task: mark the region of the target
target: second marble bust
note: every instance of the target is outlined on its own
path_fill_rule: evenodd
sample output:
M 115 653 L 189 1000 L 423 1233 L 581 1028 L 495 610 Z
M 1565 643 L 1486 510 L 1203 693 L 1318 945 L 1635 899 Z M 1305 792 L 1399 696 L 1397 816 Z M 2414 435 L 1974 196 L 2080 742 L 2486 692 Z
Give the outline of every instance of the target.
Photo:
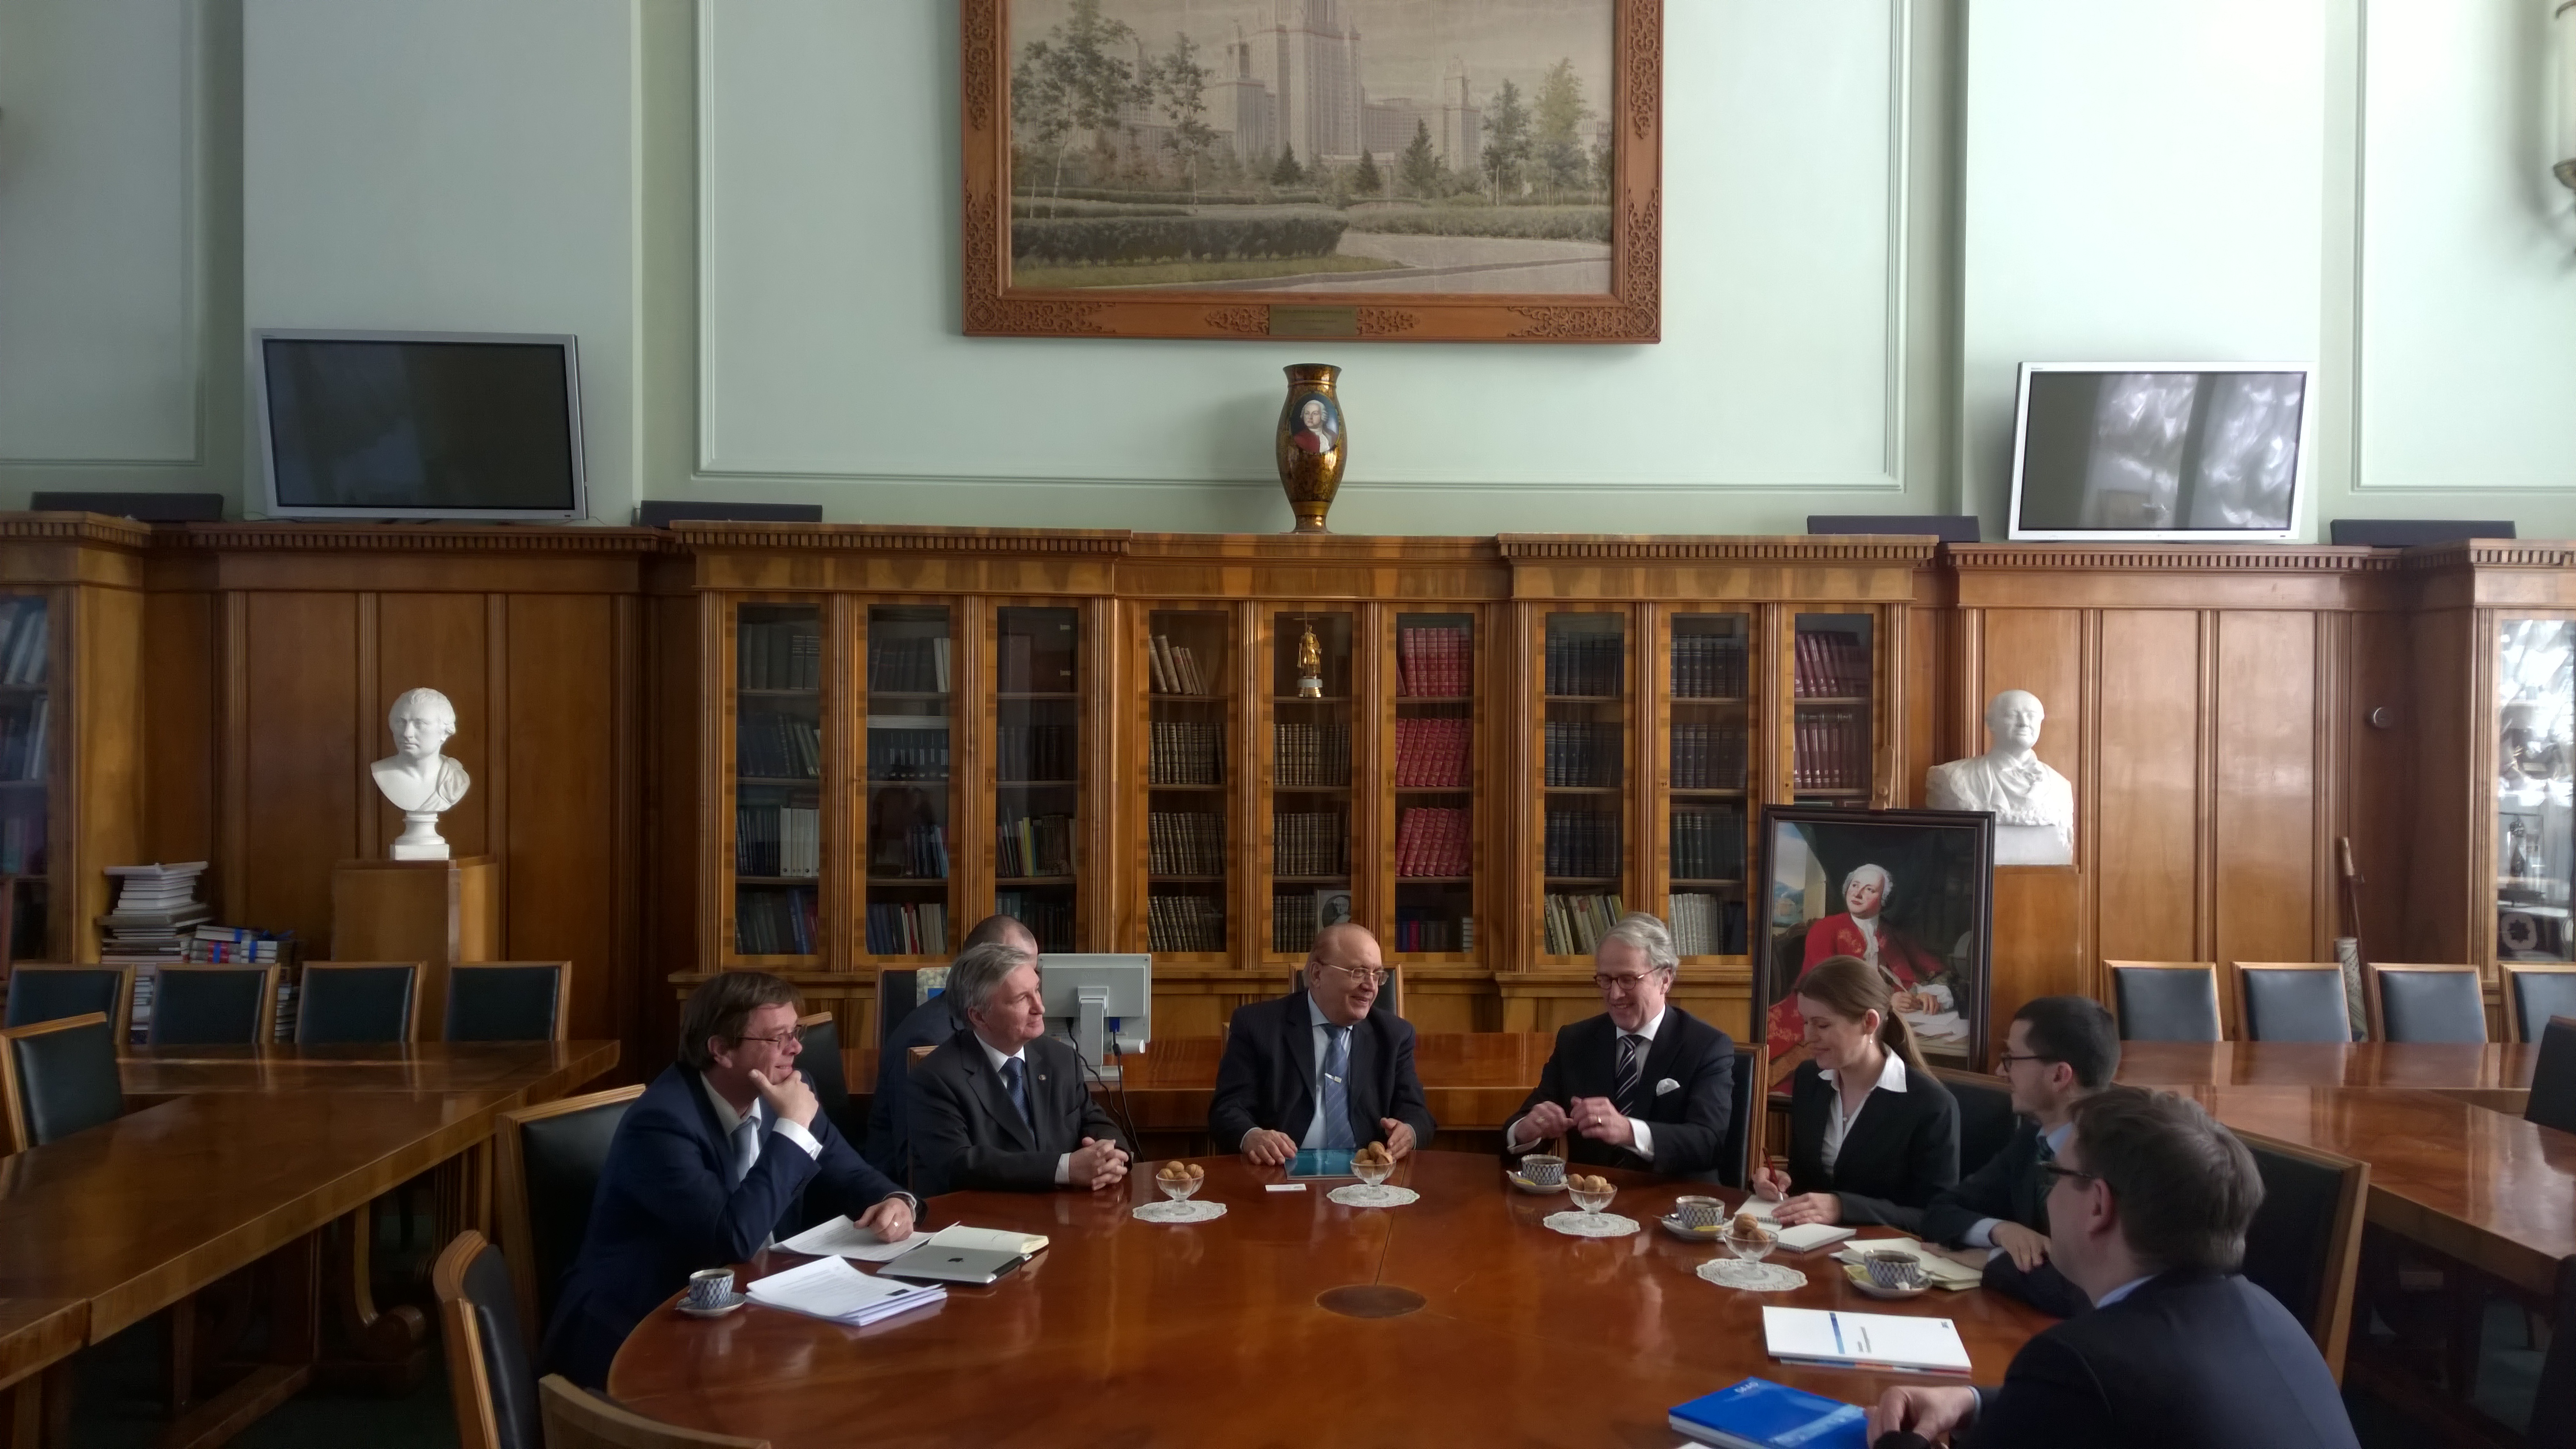
M 2056 865 L 2072 863 L 2075 799 L 2069 780 L 2033 754 L 2046 713 L 2039 699 L 2025 690 L 2004 690 L 1993 696 L 1984 715 L 1991 743 L 1987 754 L 1934 766 L 1926 777 L 1926 802 L 1933 809 L 1991 811 L 1997 823 L 1995 864 L 2001 865 Z

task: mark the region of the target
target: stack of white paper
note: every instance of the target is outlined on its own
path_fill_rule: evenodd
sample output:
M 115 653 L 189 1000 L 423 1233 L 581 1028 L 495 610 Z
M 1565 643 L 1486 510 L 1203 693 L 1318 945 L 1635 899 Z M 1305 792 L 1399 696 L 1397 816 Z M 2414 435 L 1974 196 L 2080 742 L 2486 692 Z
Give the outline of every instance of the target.
M 1763 1309 L 1767 1348 L 1773 1356 L 1790 1363 L 1969 1374 L 1971 1361 L 1951 1319 L 1767 1307 Z
M 857 1326 L 861 1326 L 945 1300 L 945 1290 L 937 1286 L 920 1286 L 861 1274 L 840 1256 L 825 1257 L 752 1283 L 747 1293 L 753 1303 Z
M 848 1217 L 841 1216 L 816 1226 L 778 1245 L 786 1250 L 816 1256 L 835 1256 L 863 1261 L 880 1262 L 890 1261 L 932 1240 L 918 1233 L 896 1242 L 886 1242 L 870 1230 L 859 1226 Z

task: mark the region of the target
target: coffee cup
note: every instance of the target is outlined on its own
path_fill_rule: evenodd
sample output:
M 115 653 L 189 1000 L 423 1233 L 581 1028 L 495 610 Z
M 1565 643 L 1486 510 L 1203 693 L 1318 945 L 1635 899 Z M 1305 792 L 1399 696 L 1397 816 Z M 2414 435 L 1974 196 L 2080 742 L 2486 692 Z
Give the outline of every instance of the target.
M 696 1271 L 691 1274 L 684 1304 L 693 1309 L 713 1309 L 723 1307 L 733 1296 L 735 1273 L 729 1267 Z
M 1922 1264 L 1910 1254 L 1880 1251 L 1864 1254 L 1864 1268 L 1873 1283 L 1882 1288 L 1894 1290 L 1909 1290 L 1924 1286 L 1925 1276 Z
M 1724 1203 L 1715 1197 L 1691 1195 L 1684 1195 L 1675 1200 L 1674 1216 L 1683 1227 L 1698 1230 L 1713 1229 L 1725 1216 Z
M 1521 1164 L 1522 1175 L 1532 1186 L 1549 1187 L 1562 1183 L 1566 1165 L 1563 1158 L 1551 1155 L 1533 1154 L 1523 1158 Z

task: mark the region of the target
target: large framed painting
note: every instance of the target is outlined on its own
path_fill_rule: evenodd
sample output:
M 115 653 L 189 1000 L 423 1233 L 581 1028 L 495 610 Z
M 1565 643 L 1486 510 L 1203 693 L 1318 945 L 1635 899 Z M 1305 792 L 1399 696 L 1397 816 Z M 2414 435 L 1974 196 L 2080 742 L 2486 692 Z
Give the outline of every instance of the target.
M 962 0 L 963 328 L 968 335 L 1645 343 L 1659 340 L 1661 0 Z
M 1908 810 L 1859 812 L 1827 807 L 1770 806 L 1763 809 L 1755 879 L 1766 884 L 1770 910 L 1754 931 L 1754 1020 L 1762 1025 L 1775 1071 L 1804 1058 L 1794 986 L 1807 969 L 1835 955 L 1857 956 L 1877 966 L 1891 984 L 1895 1008 L 1911 1025 L 1921 1050 L 1935 1064 L 1982 1070 L 1988 1054 L 1993 816 L 1986 812 Z

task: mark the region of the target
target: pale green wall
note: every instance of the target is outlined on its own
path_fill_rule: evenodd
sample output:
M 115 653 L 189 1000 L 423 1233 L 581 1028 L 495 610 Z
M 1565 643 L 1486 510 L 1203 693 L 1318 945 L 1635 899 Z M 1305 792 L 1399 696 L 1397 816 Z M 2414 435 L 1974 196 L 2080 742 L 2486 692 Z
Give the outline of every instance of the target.
M 1665 342 L 1647 349 L 968 340 L 957 335 L 955 0 L 0 0 L 0 505 L 36 487 L 215 487 L 240 495 L 243 327 L 328 324 L 579 332 L 596 516 L 622 522 L 637 496 L 819 500 L 834 518 L 1270 530 L 1287 523 L 1265 456 L 1283 361 L 1341 362 L 1355 448 L 1336 524 L 1351 531 L 1795 531 L 1808 511 L 1983 512 L 1999 523 L 2012 369 L 2023 358 L 2320 358 L 2319 519 L 2365 513 L 2516 516 L 2527 536 L 2576 534 L 2576 211 L 2548 176 L 2547 0 L 1833 0 L 1697 0 L 1667 7 Z

